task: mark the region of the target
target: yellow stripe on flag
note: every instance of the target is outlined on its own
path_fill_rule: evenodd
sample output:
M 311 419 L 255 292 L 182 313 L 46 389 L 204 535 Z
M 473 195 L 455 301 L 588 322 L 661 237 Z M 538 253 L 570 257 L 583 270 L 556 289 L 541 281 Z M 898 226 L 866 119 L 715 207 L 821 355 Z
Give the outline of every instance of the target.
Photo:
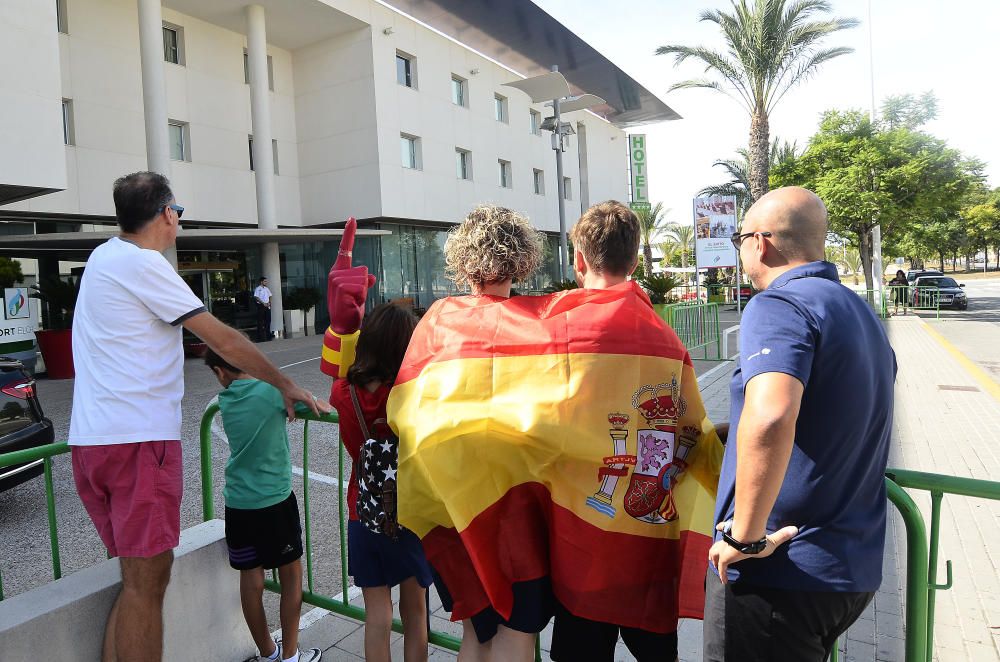
M 344 335 L 335 333 L 329 327 L 326 333 L 336 336 L 340 341 L 340 350 L 336 350 L 324 344 L 321 354 L 321 362 L 338 366 L 337 378 L 346 378 L 349 367 L 354 363 L 355 359 L 356 346 L 360 331 Z
M 537 481 L 549 489 L 553 502 L 600 529 L 643 536 L 677 538 L 684 529 L 710 535 L 722 447 L 704 413 L 693 368 L 680 360 L 645 356 L 575 353 L 459 359 L 428 364 L 417 377 L 395 387 L 388 401 L 388 418 L 400 437 L 398 499 L 398 520 L 422 538 L 437 525 L 462 529 L 516 485 Z M 617 483 L 603 513 L 587 503 L 604 484 L 598 473 L 607 458 L 622 455 L 614 440 L 624 435 L 624 455 L 641 456 L 637 441 L 640 430 L 659 434 L 670 425 L 663 420 L 648 420 L 637 404 L 667 393 L 674 378 L 685 406 L 675 420 L 674 448 L 683 426 L 701 431 L 672 495 L 679 518 L 665 524 L 652 524 L 626 514 L 624 505 L 632 474 L 642 466 L 641 458 Z

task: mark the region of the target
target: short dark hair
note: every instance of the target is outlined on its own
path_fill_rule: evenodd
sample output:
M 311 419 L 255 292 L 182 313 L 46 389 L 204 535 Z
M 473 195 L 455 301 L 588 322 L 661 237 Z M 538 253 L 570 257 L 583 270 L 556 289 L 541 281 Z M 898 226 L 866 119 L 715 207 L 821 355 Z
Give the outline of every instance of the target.
M 640 242 L 640 229 L 638 219 L 632 210 L 618 201 L 610 200 L 597 204 L 587 209 L 570 232 L 570 238 L 575 248 L 583 254 L 591 268 L 596 272 L 616 276 L 627 275 L 637 259 Z
M 268 280 L 269 279 L 265 276 L 261 276 L 259 279 L 258 283 L 261 284 L 266 280 Z
M 159 173 L 144 171 L 123 176 L 114 182 L 113 195 L 118 225 L 124 232 L 133 233 L 140 231 L 167 205 L 174 199 L 168 179 Z
M 211 368 L 219 368 L 232 373 L 240 373 L 244 372 L 229 363 L 210 348 L 206 348 L 203 355 L 204 361 L 207 366 Z
M 347 381 L 356 386 L 363 386 L 374 381 L 390 384 L 394 382 L 417 322 L 416 317 L 408 310 L 394 304 L 388 303 L 377 306 L 367 315 L 363 321 L 355 353 L 355 361 L 348 371 Z

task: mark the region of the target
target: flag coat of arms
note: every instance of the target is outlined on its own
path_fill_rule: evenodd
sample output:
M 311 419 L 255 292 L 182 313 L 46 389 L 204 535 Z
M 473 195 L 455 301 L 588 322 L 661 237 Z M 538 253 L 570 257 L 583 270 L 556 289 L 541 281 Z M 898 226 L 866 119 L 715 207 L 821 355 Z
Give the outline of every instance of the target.
M 389 422 L 399 435 L 398 521 L 420 537 L 428 557 L 454 597 L 453 619 L 460 620 L 491 606 L 505 618 L 511 614 L 513 583 L 550 577 L 556 598 L 577 616 L 657 632 L 676 631 L 678 617 L 702 618 L 708 551 L 712 541 L 713 515 L 722 446 L 705 414 L 690 357 L 677 336 L 655 312 L 643 290 L 630 282 L 605 290 L 573 290 L 542 297 L 455 297 L 436 301 L 416 328 L 388 403 Z

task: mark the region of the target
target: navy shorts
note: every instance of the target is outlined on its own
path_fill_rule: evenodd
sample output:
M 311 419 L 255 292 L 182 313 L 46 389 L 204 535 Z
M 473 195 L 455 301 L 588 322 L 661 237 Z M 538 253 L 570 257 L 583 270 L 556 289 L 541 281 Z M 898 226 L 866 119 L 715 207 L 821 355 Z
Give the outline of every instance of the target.
M 554 615 L 556 602 L 551 587 L 550 577 L 544 577 L 540 579 L 514 583 L 512 587 L 513 595 L 513 606 L 510 619 L 505 619 L 490 606 L 474 615 L 470 619 L 479 642 L 484 643 L 491 641 L 496 634 L 499 625 L 521 632 L 531 634 L 538 634 L 545 628 Z M 441 600 L 443 609 L 449 612 L 453 611 L 453 600 L 447 587 L 440 576 L 434 571 L 434 584 Z
M 419 539 L 412 532 L 401 527 L 398 539 L 394 540 L 385 535 L 369 531 L 360 521 L 352 520 L 348 522 L 348 572 L 353 577 L 355 586 L 364 588 L 396 585 L 413 576 L 422 587 L 427 588 L 432 582 L 431 570 Z
M 619 634 L 630 652 L 638 662 L 671 662 L 678 657 L 678 638 L 676 632 L 662 634 L 590 620 L 573 615 L 561 605 L 557 604 L 551 647 L 550 659 L 556 662 L 586 660 L 593 662 L 614 662 Z

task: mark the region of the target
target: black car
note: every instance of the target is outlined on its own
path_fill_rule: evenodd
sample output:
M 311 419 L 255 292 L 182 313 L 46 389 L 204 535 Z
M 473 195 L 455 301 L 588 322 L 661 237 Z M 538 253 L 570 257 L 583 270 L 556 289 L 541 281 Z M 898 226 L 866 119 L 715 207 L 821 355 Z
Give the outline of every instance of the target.
M 914 285 L 917 278 L 928 276 L 943 276 L 943 272 L 936 270 L 924 270 L 909 270 L 906 274 L 907 281 L 910 285 Z
M 968 298 L 963 289 L 964 284 L 958 284 L 952 277 L 936 276 L 921 276 L 915 280 L 913 289 L 912 300 L 913 305 L 917 307 L 934 307 L 936 299 L 938 307 L 945 308 L 951 307 L 961 310 L 966 310 L 968 306 Z
M 20 361 L 6 357 L 0 357 L 0 454 L 41 446 L 54 442 L 54 429 L 50 420 L 45 418 L 35 390 L 35 382 Z M 43 460 L 38 460 L 32 463 L 0 467 L 0 492 L 40 475 L 43 471 Z

